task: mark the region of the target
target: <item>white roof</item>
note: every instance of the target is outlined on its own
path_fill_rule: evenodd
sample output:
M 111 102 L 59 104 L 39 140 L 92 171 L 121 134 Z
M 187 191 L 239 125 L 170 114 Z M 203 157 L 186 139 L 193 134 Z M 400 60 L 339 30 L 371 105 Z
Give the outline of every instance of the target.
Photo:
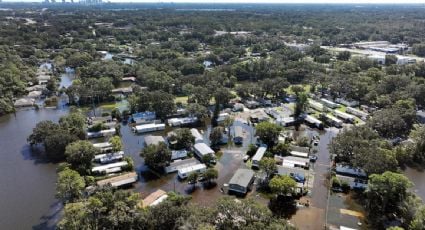
M 355 119 L 355 118 L 354 116 L 344 112 L 336 110 L 334 110 L 334 112 L 336 115 L 341 117 L 345 119 Z
M 193 165 L 183 168 L 179 169 L 179 174 L 184 174 L 199 170 L 204 169 L 206 169 L 206 165 L 204 164 L 195 164 L 197 165 Z
M 290 154 L 294 156 L 306 158 L 308 158 L 309 153 L 296 151 L 291 151 Z
M 159 124 L 149 123 L 151 124 L 147 124 L 139 125 L 135 126 L 135 129 L 138 130 L 148 129 L 162 127 L 160 128 L 164 127 L 165 129 L 165 124 Z
M 112 147 L 112 144 L 108 142 L 104 142 L 100 143 L 95 143 L 92 145 L 96 148 L 107 148 Z
M 214 152 L 209 146 L 204 143 L 196 143 L 194 146 L 195 150 L 200 154 L 203 156 L 206 155 L 210 154 L 214 154 Z
M 283 162 L 282 166 L 293 165 L 302 165 L 307 166 L 309 163 L 309 159 L 298 157 L 290 156 L 286 156 L 288 157 L 283 157 Z
M 305 119 L 307 122 L 316 124 L 320 124 L 323 123 L 319 120 L 310 115 L 307 115 Z
M 193 137 L 195 138 L 195 143 L 203 142 L 204 138 L 203 140 L 203 137 L 197 129 L 193 128 L 189 130 L 191 131 Z
M 267 149 L 266 147 L 259 147 L 256 152 L 257 153 L 253 156 L 252 160 L 255 161 L 260 161 L 263 157 Z
M 104 171 L 108 169 L 119 167 L 126 166 L 128 163 L 125 161 L 121 161 L 123 162 L 118 162 L 104 165 L 98 166 L 92 168 L 92 172 L 100 172 Z

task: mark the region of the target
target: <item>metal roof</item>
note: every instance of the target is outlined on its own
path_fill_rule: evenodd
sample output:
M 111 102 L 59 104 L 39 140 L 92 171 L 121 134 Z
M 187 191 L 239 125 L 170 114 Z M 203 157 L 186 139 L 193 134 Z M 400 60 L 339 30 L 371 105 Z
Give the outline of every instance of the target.
M 229 184 L 236 184 L 243 187 L 248 187 L 251 182 L 253 177 L 254 177 L 254 173 L 252 170 L 248 169 L 238 169 L 233 176 L 230 181 Z

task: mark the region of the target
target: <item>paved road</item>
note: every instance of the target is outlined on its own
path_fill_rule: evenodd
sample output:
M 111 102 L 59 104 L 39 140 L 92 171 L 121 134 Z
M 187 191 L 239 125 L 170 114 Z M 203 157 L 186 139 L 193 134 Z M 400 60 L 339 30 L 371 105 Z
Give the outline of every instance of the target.
M 328 148 L 328 145 L 332 139 L 332 138 L 336 136 L 339 130 L 335 128 L 327 128 L 324 133 L 320 135 L 320 140 L 318 148 L 318 159 L 314 165 L 313 170 L 315 174 L 314 185 L 312 189 L 311 198 L 311 202 L 314 207 L 321 209 L 326 210 L 327 205 L 328 191 L 328 183 L 327 178 L 330 167 L 330 156 Z

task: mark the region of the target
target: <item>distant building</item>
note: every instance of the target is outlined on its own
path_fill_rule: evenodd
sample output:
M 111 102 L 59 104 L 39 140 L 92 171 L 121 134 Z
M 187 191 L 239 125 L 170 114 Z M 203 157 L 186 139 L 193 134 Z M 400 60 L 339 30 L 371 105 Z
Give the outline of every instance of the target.
M 241 194 L 246 194 L 250 189 L 254 181 L 254 173 L 252 170 L 246 169 L 238 169 L 233 176 L 229 182 L 229 192 L 235 192 Z

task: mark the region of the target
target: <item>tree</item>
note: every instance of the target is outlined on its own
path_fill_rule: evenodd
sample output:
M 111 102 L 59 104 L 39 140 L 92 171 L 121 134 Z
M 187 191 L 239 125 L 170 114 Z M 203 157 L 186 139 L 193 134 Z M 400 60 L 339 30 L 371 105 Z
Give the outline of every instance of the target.
M 425 44 L 423 43 L 419 43 L 421 44 L 414 44 L 412 48 L 413 55 L 414 54 L 418 56 L 425 57 Z
M 417 210 L 413 219 L 410 223 L 408 229 L 413 230 L 420 230 L 425 229 L 425 207 L 424 205 L 420 205 L 422 206 Z
M 35 128 L 34 127 L 32 133 L 27 139 L 28 142 L 32 145 L 42 143 L 46 140 L 47 136 L 49 136 L 56 131 L 60 129 L 59 125 L 51 121 L 42 121 L 38 123 L 37 124 Z
M 347 61 L 349 60 L 351 56 L 351 52 L 347 51 L 341 51 L 343 52 L 339 52 L 337 56 L 337 59 L 343 61 Z
M 355 157 L 356 149 L 362 146 L 370 146 L 372 140 L 379 140 L 379 135 L 375 131 L 366 126 L 356 126 L 349 129 L 345 129 L 341 132 L 333 139 L 329 145 L 329 150 L 332 155 L 335 155 L 336 162 L 343 162 L 348 164 L 352 163 L 352 161 Z
M 200 120 L 207 118 L 209 114 L 208 109 L 204 106 L 200 104 L 196 103 L 190 103 L 186 106 L 186 110 L 189 115 L 196 117 Z
M 160 143 L 157 145 L 150 145 L 143 149 L 141 153 L 141 157 L 143 157 L 146 164 L 147 165 L 152 169 L 162 171 L 163 169 L 171 159 L 171 152 L 168 148 L 165 143 Z
M 56 196 L 64 203 L 74 202 L 82 197 L 85 186 L 84 178 L 79 175 L 77 171 L 72 170 L 66 167 L 63 171 L 59 172 L 57 181 L 56 186 L 57 186 L 56 190 L 57 192 Z
M 223 136 L 223 128 L 221 127 L 214 127 L 211 132 L 209 137 L 212 146 L 216 146 L 220 144 L 222 140 Z
M 386 172 L 382 174 L 372 174 L 369 178 L 368 187 L 366 191 L 367 203 L 367 209 L 371 218 L 376 221 L 377 225 L 382 224 L 382 218 L 388 214 L 397 214 L 400 212 L 399 208 L 401 203 L 407 198 L 408 194 L 408 189 L 412 187 L 412 183 L 404 175 L 396 173 L 390 172 Z
M 270 147 L 272 147 L 276 142 L 281 131 L 281 127 L 275 124 L 268 122 L 260 122 L 256 127 L 256 134 L 260 139 L 262 141 Z
M 376 130 L 381 136 L 388 138 L 393 138 L 398 137 L 404 134 L 409 130 L 406 123 L 401 116 L 398 110 L 391 108 L 387 108 L 382 110 L 381 110 L 374 113 L 371 119 L 368 120 L 369 126 Z
M 59 223 L 58 224 L 58 229 L 68 230 L 78 230 L 87 224 L 85 222 L 87 218 L 87 214 L 85 210 L 85 206 L 83 202 L 79 202 L 77 203 L 69 203 L 65 205 L 64 210 L 63 216 Z
M 389 66 L 397 63 L 397 56 L 393 55 L 385 55 L 385 65 Z
M 208 168 L 210 169 L 207 169 L 203 176 L 206 180 L 208 184 L 211 184 L 211 181 L 217 179 L 218 177 L 218 172 L 217 170 L 213 168 Z
M 411 132 L 409 136 L 413 142 L 408 145 L 407 150 L 412 157 L 412 161 L 421 164 L 425 162 L 425 125 L 416 125 L 412 131 Z
M 276 161 L 273 159 L 275 158 L 265 157 L 260 162 L 259 167 L 266 175 L 266 181 L 268 182 L 271 177 L 271 176 L 275 174 L 277 170 Z
M 193 172 L 189 174 L 187 178 L 188 183 L 193 185 L 192 189 L 193 188 L 195 188 L 199 177 L 199 173 L 195 172 Z
M 307 94 L 303 93 L 299 93 L 297 97 L 295 107 L 294 117 L 297 118 L 305 111 L 308 101 L 308 99 Z
M 123 149 L 123 144 L 121 138 L 118 136 L 114 136 L 110 138 L 109 142 L 111 143 L 112 147 L 112 151 L 116 152 L 124 150 Z
M 269 185 L 269 186 L 273 193 L 280 195 L 284 195 L 285 196 L 293 192 L 297 184 L 295 180 L 290 177 L 286 175 L 277 175 L 270 180 Z
M 190 130 L 186 128 L 181 128 L 183 129 L 179 129 L 175 130 L 175 134 L 176 134 L 174 137 L 177 143 L 174 146 L 175 149 L 188 149 L 195 143 L 195 139 Z
M 94 147 L 92 143 L 88 141 L 78 141 L 70 144 L 66 147 L 65 154 L 67 162 L 70 164 L 72 169 L 77 171 L 78 172 L 82 175 L 86 175 L 90 174 L 90 170 L 92 165 L 92 161 L 95 155 L 100 154 L 100 150 Z
M 65 151 L 67 146 L 75 141 L 79 140 L 78 139 L 77 137 L 70 134 L 67 131 L 60 129 L 46 137 L 44 141 L 44 145 L 47 158 L 51 160 L 56 161 L 62 160 L 66 158 Z
M 292 229 L 285 222 L 273 216 L 269 209 L 256 202 L 252 199 L 237 200 L 229 197 L 225 197 L 218 200 L 215 208 L 215 215 L 212 219 L 214 220 L 215 229 L 221 230 L 230 229 L 242 230 L 243 229 Z

